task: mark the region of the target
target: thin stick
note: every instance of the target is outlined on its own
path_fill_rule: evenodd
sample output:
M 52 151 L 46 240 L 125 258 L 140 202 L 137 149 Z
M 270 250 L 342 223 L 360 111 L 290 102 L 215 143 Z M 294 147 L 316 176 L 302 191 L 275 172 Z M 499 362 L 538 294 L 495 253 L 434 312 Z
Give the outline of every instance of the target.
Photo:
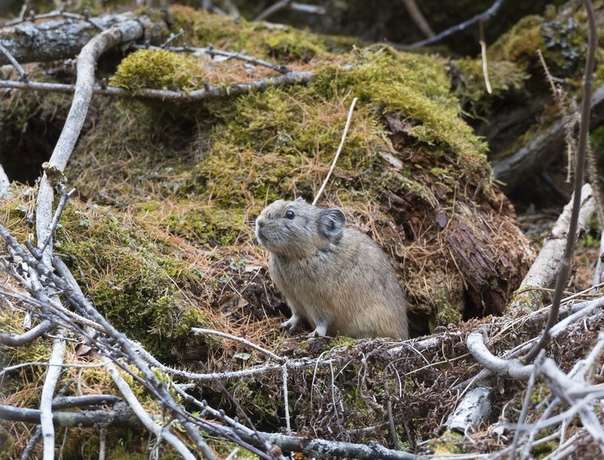
M 323 183 L 312 204 L 316 205 L 326 185 L 330 178 L 343 147 L 349 128 L 351 123 L 352 115 L 356 101 L 359 99 L 355 97 L 352 102 L 349 110 L 347 120 L 341 140 L 335 156 L 329 171 Z
M 405 48 L 415 48 L 430 45 L 458 32 L 465 30 L 468 27 L 481 20 L 486 21 L 496 14 L 500 8 L 505 2 L 507 0 L 496 0 L 491 7 L 490 7 L 485 11 L 461 23 L 451 27 L 441 32 L 434 36 L 412 44 Z
M 283 388 L 284 406 L 286 426 L 286 435 L 292 435 L 291 428 L 290 415 L 289 408 L 288 387 L 287 383 L 288 377 L 287 365 L 285 363 L 282 367 L 283 371 L 282 370 Z
M 42 254 L 46 251 L 52 239 L 52 235 L 53 235 L 59 223 L 60 218 L 64 208 L 69 198 L 74 194 L 76 190 L 75 188 L 68 193 L 62 185 L 61 187 L 61 197 L 53 218 L 46 233 L 46 237 L 41 246 L 39 253 Z
M 237 341 L 242 343 L 280 362 L 284 362 L 284 358 L 281 357 L 245 339 L 226 333 L 210 329 L 198 328 L 194 327 L 190 330 L 195 334 L 210 334 L 215 335 Z
M 42 429 L 43 441 L 43 456 L 44 460 L 50 460 L 54 458 L 55 438 L 55 432 L 53 422 L 52 401 L 54 396 L 54 392 L 62 370 L 61 366 L 49 366 L 46 376 L 40 399 L 40 424 Z M 66 345 L 63 339 L 63 332 L 59 330 L 59 335 L 54 342 L 49 364 L 59 364 L 63 363 Z
M 492 89 L 489 78 L 488 73 L 488 66 L 487 55 L 486 53 L 487 49 L 486 42 L 484 36 L 484 21 L 481 19 L 479 22 L 479 26 L 480 38 L 479 42 L 481 47 L 481 54 L 483 75 L 486 87 L 488 94 L 492 94 Z
M 195 90 L 190 92 L 155 89 L 142 89 L 135 92 L 115 87 L 105 87 L 95 84 L 92 88 L 93 93 L 105 96 L 116 96 L 178 100 L 187 102 L 206 99 L 231 97 L 242 94 L 246 94 L 256 91 L 265 91 L 267 87 L 295 85 L 309 83 L 315 75 L 310 70 L 301 72 L 289 72 L 279 76 L 254 81 L 249 83 L 233 84 L 222 86 L 208 86 L 203 89 Z M 32 90 L 70 94 L 75 92 L 75 86 L 69 84 L 34 82 L 22 82 L 11 80 L 0 80 L 0 88 L 10 88 L 24 90 Z
M 4 46 L 0 44 L 0 52 L 6 56 L 6 57 L 20 74 L 20 80 L 26 82 L 29 80 L 29 75 L 12 55 Z

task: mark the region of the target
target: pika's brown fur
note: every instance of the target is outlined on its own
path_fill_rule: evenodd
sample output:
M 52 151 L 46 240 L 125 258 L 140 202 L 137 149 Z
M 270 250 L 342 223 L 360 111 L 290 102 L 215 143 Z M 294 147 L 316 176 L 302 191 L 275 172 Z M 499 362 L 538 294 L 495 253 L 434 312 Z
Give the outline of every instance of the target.
M 346 217 L 339 208 L 321 209 L 300 199 L 293 201 L 278 200 L 266 207 L 256 221 L 256 235 L 259 241 L 269 252 L 269 271 L 274 282 L 287 299 L 293 316 L 281 325 L 293 332 L 303 319 L 307 320 L 314 329 L 312 334 L 321 336 L 341 334 L 355 338 L 375 337 L 408 338 L 408 330 L 404 295 L 390 262 L 380 248 L 366 235 L 356 230 L 345 227 Z

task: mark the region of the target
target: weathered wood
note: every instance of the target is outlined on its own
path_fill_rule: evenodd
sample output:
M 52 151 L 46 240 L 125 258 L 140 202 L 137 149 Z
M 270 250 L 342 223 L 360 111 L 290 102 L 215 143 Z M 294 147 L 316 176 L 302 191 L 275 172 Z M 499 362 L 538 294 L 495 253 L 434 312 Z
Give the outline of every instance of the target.
M 559 119 L 550 124 L 513 154 L 505 158 L 492 161 L 493 172 L 498 181 L 503 183 L 502 187 L 503 191 L 511 191 L 523 181 L 542 170 L 559 156 L 566 149 L 565 136 L 566 135 L 563 121 Z M 590 126 L 595 127 L 601 124 L 604 120 L 604 84 L 595 90 L 592 97 L 592 114 Z
M 118 15 L 112 14 L 102 16 L 89 20 L 68 18 L 64 19 L 53 19 L 37 23 L 30 21 L 0 29 L 0 42 L 19 63 L 38 62 L 44 62 L 75 57 L 90 40 L 101 32 L 126 21 L 136 21 L 145 25 L 149 37 L 152 41 L 160 36 L 161 29 L 159 25 L 151 23 L 147 18 L 128 13 Z M 0 53 L 0 65 L 10 64 L 9 60 L 4 54 Z
M 538 310 L 542 306 L 545 290 L 551 286 L 559 270 L 564 251 L 572 207 L 572 200 L 564 209 L 550 233 L 539 254 L 512 299 L 505 313 L 510 314 L 521 312 L 525 313 Z M 584 184 L 581 195 L 582 204 L 579 216 L 579 233 L 585 230 L 595 209 L 595 202 L 590 184 Z

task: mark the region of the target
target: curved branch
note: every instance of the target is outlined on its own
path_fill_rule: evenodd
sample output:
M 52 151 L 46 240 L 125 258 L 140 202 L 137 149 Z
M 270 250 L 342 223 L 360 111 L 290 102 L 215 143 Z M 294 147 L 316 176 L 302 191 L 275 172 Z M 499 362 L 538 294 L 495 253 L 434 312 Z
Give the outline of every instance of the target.
M 526 366 L 522 364 L 517 360 L 504 360 L 493 355 L 487 348 L 484 343 L 482 334 L 478 333 L 471 333 L 468 337 L 466 342 L 468 349 L 477 361 L 486 368 L 498 375 L 525 380 L 529 378 L 534 369 L 533 365 Z
M 77 59 L 77 79 L 73 101 L 64 126 L 49 162 L 49 168 L 62 173 L 71 155 L 84 123 L 93 92 L 96 63 L 101 54 L 123 42 L 134 40 L 143 36 L 144 30 L 141 22 L 130 20 L 121 23 L 103 32 L 92 39 L 85 45 Z M 40 183 L 37 206 L 36 221 L 37 240 L 40 247 L 47 241 L 52 242 L 51 233 L 53 186 L 49 180 L 46 170 Z M 52 266 L 50 262 L 52 243 L 42 255 L 47 266 Z
M 44 321 L 28 331 L 20 335 L 3 333 L 0 333 L 0 344 L 15 347 L 24 345 L 32 341 L 55 328 L 57 325 L 48 320 Z
M 56 386 L 62 370 L 61 365 L 63 362 L 66 346 L 62 330 L 61 330 L 54 342 L 49 364 L 40 399 L 40 422 L 44 442 L 43 453 L 44 459 L 54 459 L 55 431 L 54 431 L 52 403 Z

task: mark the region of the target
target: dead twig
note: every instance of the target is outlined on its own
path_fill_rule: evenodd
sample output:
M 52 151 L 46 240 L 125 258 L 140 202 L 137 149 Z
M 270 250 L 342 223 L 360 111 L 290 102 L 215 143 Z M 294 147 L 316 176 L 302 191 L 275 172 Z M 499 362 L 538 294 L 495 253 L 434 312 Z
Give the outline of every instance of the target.
M 309 84 L 313 79 L 315 73 L 308 71 L 303 72 L 292 72 L 276 77 L 269 78 L 248 83 L 232 84 L 225 86 L 207 86 L 206 88 L 189 92 L 153 89 L 143 89 L 132 92 L 121 88 L 109 87 L 104 88 L 100 85 L 92 85 L 92 93 L 106 96 L 129 97 L 169 100 L 187 103 L 202 100 L 230 97 L 243 94 L 247 94 L 256 91 L 263 91 L 271 85 L 278 86 L 285 86 L 299 84 Z M 71 94 L 75 92 L 75 86 L 67 84 L 32 82 L 27 83 L 8 80 L 0 80 L 0 88 L 10 88 L 22 90 L 31 90 Z
M 325 179 L 315 197 L 312 203 L 314 206 L 317 203 L 325 187 L 329 180 L 334 169 L 340 154 L 344 145 L 347 134 L 351 123 L 353 110 L 358 99 L 356 96 L 353 100 L 349 109 L 347 119 L 340 143 L 337 150 L 333 160 L 331 166 Z
M 43 242 L 39 250 L 42 255 L 46 250 L 52 239 L 52 235 L 53 235 L 59 223 L 60 218 L 64 208 L 69 198 L 77 191 L 73 188 L 70 192 L 66 192 L 65 188 L 61 184 L 60 195 L 61 193 L 60 201 L 57 207 L 53 218 L 46 232 L 47 236 Z
M 29 80 L 30 76 L 23 68 L 19 63 L 5 47 L 0 43 L 0 52 L 6 56 L 6 57 L 19 73 L 20 75 L 20 81 L 26 82 Z
M 280 11 L 286 9 L 305 13 L 322 15 L 326 13 L 326 9 L 321 6 L 298 3 L 291 0 L 280 0 L 266 9 L 254 18 L 254 21 L 263 21 Z
M 211 57 L 217 56 L 221 56 L 230 60 L 240 60 L 252 65 L 265 67 L 277 71 L 278 73 L 285 74 L 292 72 L 291 68 L 282 64 L 274 64 L 264 60 L 245 55 L 240 53 L 221 50 L 211 47 L 201 48 L 193 47 L 186 45 L 178 47 L 176 46 L 168 46 L 162 45 L 158 47 L 157 46 L 139 45 L 132 45 L 132 48 L 137 49 L 143 49 L 160 50 L 164 49 L 173 52 L 188 52 L 197 55 L 206 54 Z
M 440 41 L 456 33 L 464 30 L 468 27 L 480 21 L 487 21 L 497 13 L 506 0 L 496 0 L 491 7 L 482 13 L 476 15 L 470 19 L 447 29 L 434 36 L 418 42 L 413 43 L 409 48 L 414 48 L 431 45 Z
M 56 328 L 57 325 L 48 320 L 44 320 L 44 321 L 28 331 L 20 335 L 0 333 L 0 344 L 15 347 L 21 346 L 29 343 L 48 332 Z
M 432 37 L 435 35 L 432 29 L 422 13 L 415 0 L 402 0 L 404 6 L 413 21 L 416 25 L 426 37 Z
M 59 331 L 58 336 L 54 341 L 52 353 L 49 362 L 50 365 L 47 372 L 40 399 L 40 424 L 42 429 L 43 443 L 43 458 L 46 460 L 53 460 L 55 456 L 55 434 L 53 420 L 52 400 L 54 399 L 54 391 L 61 373 L 61 366 L 54 366 L 63 362 L 65 351 L 65 344 L 62 331 Z

